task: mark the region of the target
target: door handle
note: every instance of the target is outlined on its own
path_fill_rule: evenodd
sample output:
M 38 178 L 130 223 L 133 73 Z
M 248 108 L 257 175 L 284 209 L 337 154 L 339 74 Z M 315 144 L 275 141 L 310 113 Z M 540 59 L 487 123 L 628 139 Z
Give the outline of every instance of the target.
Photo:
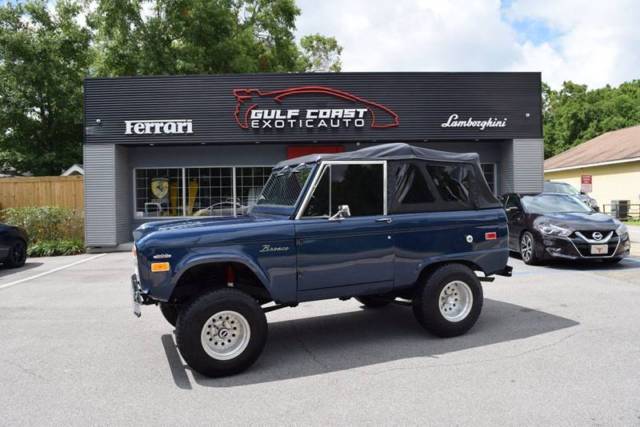
M 376 221 L 377 222 L 391 223 L 392 222 L 392 218 L 388 217 L 383 217 L 385 218 L 377 218 Z

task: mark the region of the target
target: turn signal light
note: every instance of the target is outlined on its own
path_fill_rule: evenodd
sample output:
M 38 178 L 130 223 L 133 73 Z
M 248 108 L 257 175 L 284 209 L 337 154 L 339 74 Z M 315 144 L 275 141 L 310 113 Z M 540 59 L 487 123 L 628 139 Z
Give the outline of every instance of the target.
M 159 262 L 157 263 L 151 263 L 151 272 L 165 272 L 170 270 L 170 264 L 167 262 Z

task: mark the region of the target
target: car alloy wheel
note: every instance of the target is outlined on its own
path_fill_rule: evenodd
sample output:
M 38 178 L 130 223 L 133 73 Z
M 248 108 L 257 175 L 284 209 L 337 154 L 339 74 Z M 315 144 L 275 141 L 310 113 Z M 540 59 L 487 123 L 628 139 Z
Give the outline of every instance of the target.
M 447 320 L 451 322 L 458 322 L 464 320 L 470 312 L 473 305 L 473 295 L 469 285 L 460 280 L 455 280 L 445 285 L 445 287 L 441 290 L 439 298 L 439 307 L 441 315 Z
M 524 261 L 527 262 L 531 261 L 533 255 L 534 245 L 533 239 L 529 233 L 524 233 L 521 239 L 521 245 L 520 249 L 521 255 Z
M 210 317 L 204 325 L 201 332 L 201 339 L 202 347 L 209 356 L 217 360 L 228 360 L 233 359 L 242 353 L 248 346 L 251 336 L 251 330 L 247 319 L 242 315 L 235 311 L 228 310 L 219 312 Z

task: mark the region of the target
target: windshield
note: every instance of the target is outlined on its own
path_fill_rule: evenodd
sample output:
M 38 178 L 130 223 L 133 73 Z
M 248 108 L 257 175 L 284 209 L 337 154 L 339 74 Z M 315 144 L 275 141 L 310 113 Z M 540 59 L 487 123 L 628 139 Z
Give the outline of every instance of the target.
M 301 192 L 313 169 L 313 165 L 300 164 L 294 168 L 287 167 L 273 171 L 257 201 L 257 205 L 294 206 Z
M 544 192 L 559 193 L 575 195 L 578 195 L 579 193 L 574 187 L 569 184 L 565 183 L 553 182 L 544 182 Z
M 523 196 L 521 199 L 522 204 L 526 212 L 536 214 L 559 213 L 588 213 L 593 211 L 574 196 L 555 194 L 541 194 L 534 196 Z

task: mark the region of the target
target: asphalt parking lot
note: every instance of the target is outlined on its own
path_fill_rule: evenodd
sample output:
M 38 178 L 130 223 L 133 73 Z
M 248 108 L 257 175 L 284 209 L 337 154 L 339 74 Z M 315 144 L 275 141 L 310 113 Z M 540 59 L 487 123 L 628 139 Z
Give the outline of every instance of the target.
M 309 303 L 268 314 L 270 335 L 264 354 L 251 370 L 238 376 L 214 380 L 196 375 L 185 366 L 176 350 L 172 330 L 155 307 L 146 307 L 140 320 L 132 316 L 128 284 L 132 261 L 127 252 L 102 255 L 33 259 L 22 270 L 0 270 L 0 419 L 3 425 L 126 425 L 167 424 L 213 425 L 332 424 L 563 425 L 640 425 L 640 259 L 627 259 L 617 266 L 566 266 L 530 267 L 513 258 L 514 276 L 485 285 L 485 307 L 478 323 L 467 336 L 444 340 L 428 336 L 415 322 L 410 309 L 396 305 L 378 311 L 362 310 L 357 302 L 333 300 Z

